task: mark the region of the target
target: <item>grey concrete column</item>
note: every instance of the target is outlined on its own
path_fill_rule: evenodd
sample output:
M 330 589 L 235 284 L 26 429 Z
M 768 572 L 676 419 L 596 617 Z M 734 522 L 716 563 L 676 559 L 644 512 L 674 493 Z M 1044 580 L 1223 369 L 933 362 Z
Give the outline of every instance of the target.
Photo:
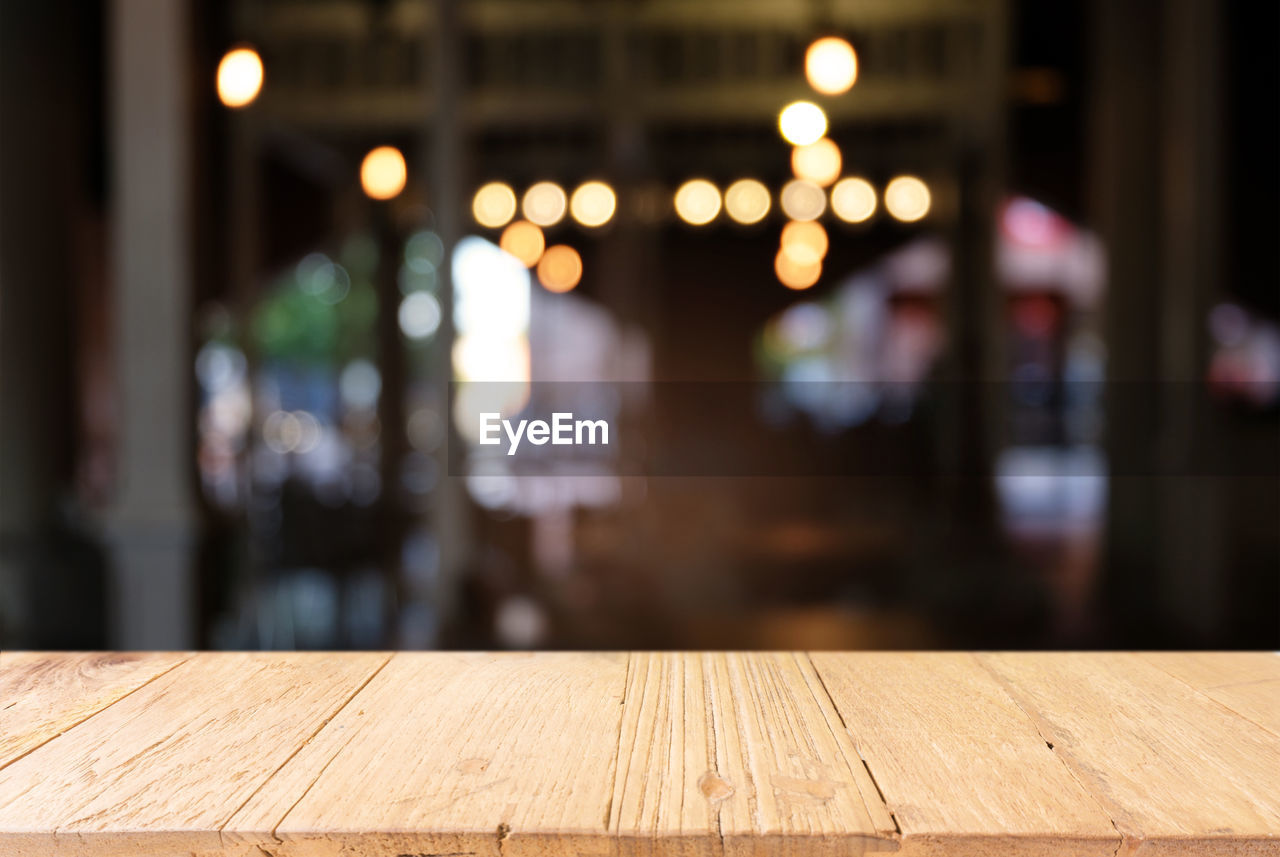
M 190 557 L 194 523 L 190 397 L 192 367 L 190 348 L 191 282 L 189 162 L 188 7 L 186 0 L 113 0 L 110 7 L 113 233 L 118 401 L 118 496 L 108 524 L 113 550 L 111 643 L 120 648 L 179 648 L 195 644 L 193 564 Z
M 440 477 L 430 515 L 439 548 L 438 605 L 441 618 L 447 622 L 457 605 L 457 594 L 471 554 L 473 526 L 463 476 L 449 473 L 449 446 L 458 441 L 450 417 L 453 334 L 453 285 L 450 260 L 463 231 L 464 191 L 460 177 L 469 174 L 465 163 L 465 134 L 462 113 L 463 69 L 461 47 L 463 42 L 461 4 L 456 0 L 436 0 L 427 43 L 428 103 L 425 114 L 428 140 L 428 201 L 434 212 L 436 231 L 444 246 L 446 262 L 440 267 L 437 283 L 443 317 L 432 346 L 433 377 L 448 440 L 437 453 Z

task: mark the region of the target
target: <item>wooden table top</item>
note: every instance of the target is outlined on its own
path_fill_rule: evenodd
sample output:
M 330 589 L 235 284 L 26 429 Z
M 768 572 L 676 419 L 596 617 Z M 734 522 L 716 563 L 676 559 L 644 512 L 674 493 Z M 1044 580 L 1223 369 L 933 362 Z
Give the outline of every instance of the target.
M 0 652 L 0 855 L 305 855 L 415 857 L 637 857 L 641 855 L 835 857 L 881 852 L 909 855 L 1280 855 L 1280 658 L 1273 654 L 655 653 L 135 653 L 52 654 Z

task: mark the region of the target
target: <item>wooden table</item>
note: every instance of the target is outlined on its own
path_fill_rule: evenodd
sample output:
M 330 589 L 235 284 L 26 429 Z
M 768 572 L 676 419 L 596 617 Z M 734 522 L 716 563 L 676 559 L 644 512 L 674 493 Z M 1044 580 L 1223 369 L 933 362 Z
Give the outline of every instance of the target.
M 835 857 L 895 851 L 903 855 L 1280 855 L 1280 658 L 1272 654 L 1155 654 L 543 653 L 535 654 L 369 653 L 76 654 L 0 653 L 0 855 L 432 855 L 436 857 L 524 857 L 528 855 L 821 855 Z

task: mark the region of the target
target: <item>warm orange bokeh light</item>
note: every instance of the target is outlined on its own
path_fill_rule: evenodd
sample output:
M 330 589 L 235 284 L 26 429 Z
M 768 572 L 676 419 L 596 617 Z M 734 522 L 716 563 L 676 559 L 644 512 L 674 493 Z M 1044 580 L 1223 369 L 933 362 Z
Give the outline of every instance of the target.
M 567 197 L 562 187 L 554 182 L 544 181 L 533 185 L 526 190 L 522 202 L 522 210 L 525 218 L 536 225 L 543 227 L 553 226 L 563 218 L 567 209 Z
M 784 250 L 780 249 L 775 258 L 775 271 L 780 281 L 786 287 L 795 290 L 802 290 L 812 287 L 821 276 L 822 266 L 820 261 L 807 265 L 796 264 Z
M 786 254 L 793 263 L 802 266 L 808 266 L 822 261 L 826 254 L 829 246 L 827 233 L 821 225 L 812 221 L 791 221 L 783 229 L 780 242 L 782 252 Z
M 805 101 L 798 101 L 788 105 L 780 112 L 778 120 L 779 129 L 784 139 L 795 146 L 808 145 L 822 138 L 827 133 L 828 121 L 824 111 L 818 105 Z
M 705 225 L 715 219 L 722 207 L 722 199 L 718 188 L 712 183 L 704 179 L 694 179 L 686 182 L 678 188 L 674 198 L 674 205 L 677 215 L 684 221 L 692 225 Z
M 581 257 L 572 247 L 565 245 L 555 245 L 547 248 L 537 266 L 537 275 L 540 283 L 549 291 L 556 293 L 568 292 L 577 286 L 582 276 L 583 268 Z
M 791 161 L 794 174 L 797 178 L 809 181 L 821 187 L 825 187 L 836 181 L 840 174 L 842 165 L 842 158 L 838 146 L 829 138 L 823 138 L 814 143 L 793 148 Z
M 909 175 L 902 175 L 891 180 L 884 190 L 884 204 L 889 213 L 897 220 L 910 223 L 918 221 L 927 215 L 931 206 L 931 195 L 926 183 L 917 177 Z
M 790 219 L 803 221 L 814 220 L 823 215 L 827 204 L 826 195 L 823 189 L 814 183 L 799 179 L 795 179 L 785 184 L 780 194 L 780 205 L 783 211 Z
M 389 146 L 383 146 L 374 149 L 367 154 L 362 163 L 360 173 L 361 182 L 364 192 L 370 197 L 377 200 L 388 200 L 397 196 L 405 187 L 407 176 L 407 167 L 402 153 L 396 148 Z
M 260 56 L 254 49 L 245 47 L 232 50 L 225 54 L 218 66 L 216 78 L 216 86 L 219 98 L 226 107 L 236 108 L 246 106 L 254 101 L 260 92 L 264 77 L 264 71 Z
M 811 86 L 817 91 L 826 95 L 839 95 L 849 90 L 856 82 L 858 70 L 856 53 L 847 40 L 835 37 L 826 37 L 817 40 L 811 44 L 806 53 L 805 64 L 806 76 Z
M 582 184 L 575 189 L 570 199 L 570 213 L 577 222 L 586 227 L 598 227 L 607 223 L 615 214 L 617 201 L 615 193 L 608 184 L 598 181 L 589 181 Z
M 831 207 L 836 216 L 842 220 L 852 223 L 863 223 L 874 214 L 877 206 L 877 198 L 875 189 L 867 180 L 857 177 L 848 177 L 837 182 L 830 194 Z
M 807 289 L 817 282 L 822 274 L 822 262 L 814 262 L 810 265 L 799 265 L 781 249 L 773 260 L 773 268 L 782 284 L 789 289 Z
M 473 198 L 472 207 L 473 216 L 478 224 L 490 228 L 499 228 L 510 222 L 516 211 L 517 205 L 515 193 L 509 185 L 501 182 L 490 182 L 477 190 Z
M 500 248 L 515 257 L 526 267 L 531 268 L 538 263 L 544 252 L 545 240 L 542 230 L 530 222 L 521 220 L 509 224 L 500 237 Z
M 741 179 L 729 186 L 724 195 L 724 207 L 730 218 L 738 223 L 746 225 L 757 223 L 767 215 L 771 205 L 771 197 L 769 189 L 762 183 L 753 179 Z

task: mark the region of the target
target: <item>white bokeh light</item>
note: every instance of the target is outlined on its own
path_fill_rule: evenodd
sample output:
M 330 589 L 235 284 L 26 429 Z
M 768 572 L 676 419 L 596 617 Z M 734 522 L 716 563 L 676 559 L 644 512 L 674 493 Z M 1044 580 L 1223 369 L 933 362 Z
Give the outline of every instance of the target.
M 413 340 L 425 339 L 435 333 L 441 321 L 441 309 L 435 297 L 428 292 L 419 291 L 410 294 L 402 300 L 398 313 L 399 326 L 406 337 Z
M 523 335 L 528 329 L 530 314 L 530 278 L 527 269 L 514 257 L 487 240 L 476 236 L 467 236 L 460 240 L 454 252 L 452 266 L 455 294 L 454 323 L 459 335 L 475 334 L 490 337 L 511 337 Z

